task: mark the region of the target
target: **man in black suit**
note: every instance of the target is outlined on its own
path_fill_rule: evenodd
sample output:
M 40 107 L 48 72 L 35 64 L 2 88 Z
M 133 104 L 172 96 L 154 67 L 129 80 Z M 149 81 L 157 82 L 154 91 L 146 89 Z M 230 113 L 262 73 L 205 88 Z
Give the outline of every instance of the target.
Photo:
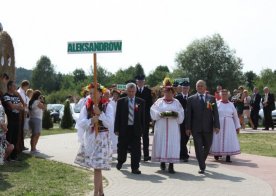
M 274 125 L 272 119 L 272 111 L 275 110 L 275 99 L 273 94 L 269 92 L 269 88 L 267 87 L 265 87 L 264 90 L 265 95 L 263 96 L 262 100 L 264 116 L 264 122 L 265 128 L 262 130 L 269 130 L 269 127 L 271 127 L 273 131 L 274 129 Z
M 127 155 L 128 146 L 130 146 L 131 152 L 131 165 L 132 173 L 137 174 L 141 174 L 141 171 L 139 169 L 139 165 L 141 158 L 141 138 L 145 125 L 145 103 L 143 99 L 135 97 L 136 91 L 136 85 L 133 83 L 129 83 L 126 85 L 127 91 L 126 89 L 127 96 L 119 99 L 117 102 L 117 108 L 116 112 L 114 129 L 117 136 L 118 134 L 118 162 L 116 167 L 119 171 L 121 169 L 124 162 L 126 161 Z
M 254 125 L 254 127 L 251 127 L 255 130 L 257 130 L 258 126 L 259 114 L 261 98 L 261 94 L 260 96 L 259 91 L 257 87 L 254 87 L 253 91 L 253 95 L 252 95 L 250 104 L 251 108 L 250 116 Z
M 194 145 L 195 147 L 196 157 L 198 161 L 200 169 L 199 172 L 200 174 L 204 174 L 206 167 L 205 162 L 209 153 L 212 143 L 213 135 L 213 131 L 217 133 L 219 132 L 220 127 L 218 111 L 215 98 L 209 94 L 206 94 L 206 84 L 204 80 L 199 80 L 196 84 L 197 93 L 189 97 L 187 101 L 186 116 L 186 134 L 189 136 L 191 133 L 193 135 Z
M 182 160 L 184 162 L 188 162 L 189 157 L 188 153 L 187 144 L 189 140 L 189 136 L 186 134 L 185 119 L 185 117 L 183 121 L 180 125 L 181 137 L 180 154 L 180 160 Z M 187 100 L 189 96 L 190 84 L 188 81 L 185 81 L 179 85 L 183 86 L 182 87 L 182 93 L 176 95 L 175 97 L 181 104 L 184 110 L 184 114 L 186 111 Z
M 145 128 L 143 132 L 143 147 L 144 161 L 148 161 L 152 158 L 149 155 L 149 127 L 151 119 L 150 114 L 150 109 L 153 103 L 151 91 L 148 87 L 145 86 L 145 76 L 143 75 L 138 75 L 137 77 L 136 75 L 136 80 L 137 88 L 136 97 L 142 98 L 145 102 Z

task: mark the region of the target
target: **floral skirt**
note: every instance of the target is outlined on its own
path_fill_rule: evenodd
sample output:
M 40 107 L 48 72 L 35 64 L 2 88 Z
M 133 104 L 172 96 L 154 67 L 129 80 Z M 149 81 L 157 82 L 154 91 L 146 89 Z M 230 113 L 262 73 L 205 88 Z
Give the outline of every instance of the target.
M 109 134 L 109 132 L 99 132 L 97 136 L 95 136 L 95 133 L 88 133 L 86 132 L 84 136 L 84 140 L 81 144 L 80 147 L 79 152 L 78 152 L 74 162 L 82 166 L 90 168 L 106 170 L 110 170 L 111 169 L 112 157 L 112 149 L 111 142 Z
M 6 150 L 8 143 L 6 139 L 5 135 L 4 135 L 0 133 L 0 165 L 3 165 L 4 163 L 5 150 Z

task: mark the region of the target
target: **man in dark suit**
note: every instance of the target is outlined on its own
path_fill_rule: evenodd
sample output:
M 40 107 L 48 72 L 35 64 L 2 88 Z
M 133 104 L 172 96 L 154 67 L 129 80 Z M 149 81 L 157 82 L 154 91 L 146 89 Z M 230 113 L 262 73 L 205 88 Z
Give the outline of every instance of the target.
M 189 136 L 186 134 L 185 119 L 185 117 L 183 121 L 180 125 L 181 137 L 180 154 L 180 160 L 182 160 L 184 162 L 188 162 L 189 157 L 188 153 L 187 144 L 189 140 Z M 184 110 L 184 114 L 186 111 L 187 100 L 189 96 L 190 83 L 187 81 L 185 81 L 179 85 L 183 86 L 182 87 L 182 93 L 176 95 L 175 97 L 181 104 Z
M 254 87 L 253 91 L 253 95 L 252 95 L 250 104 L 251 108 L 250 116 L 254 125 L 254 127 L 251 127 L 255 130 L 257 130 L 258 126 L 259 114 L 261 98 L 261 94 L 260 96 L 259 91 L 257 87 Z
M 264 90 L 265 95 L 263 96 L 262 100 L 264 116 L 264 124 L 265 128 L 262 130 L 269 130 L 269 127 L 271 127 L 273 131 L 274 129 L 274 125 L 272 119 L 272 111 L 275 110 L 275 99 L 273 94 L 269 92 L 269 88 L 267 87 L 265 87 Z
M 131 152 L 131 165 L 132 173 L 137 174 L 141 174 L 141 171 L 139 169 L 139 165 L 141 158 L 141 138 L 145 125 L 145 103 L 143 99 L 135 97 L 136 91 L 136 85 L 133 83 L 129 83 L 126 85 L 127 91 L 126 89 L 127 96 L 119 99 L 117 102 L 117 108 L 116 112 L 114 129 L 117 136 L 118 134 L 118 162 L 116 167 L 119 171 L 121 169 L 124 162 L 126 161 L 127 155 L 128 146 L 130 146 Z
M 196 84 L 197 93 L 189 97 L 187 101 L 186 116 L 186 134 L 189 136 L 191 133 L 193 135 L 194 145 L 195 147 L 196 157 L 198 161 L 200 169 L 199 172 L 200 174 L 204 174 L 206 167 L 205 162 L 209 153 L 212 143 L 213 135 L 213 131 L 217 133 L 219 132 L 220 127 L 218 111 L 215 98 L 209 94 L 206 94 L 206 84 L 204 80 L 199 80 Z
M 145 76 L 143 75 L 140 75 L 136 76 L 136 82 L 137 86 L 136 97 L 142 98 L 145 102 L 145 128 L 143 132 L 143 149 L 144 161 L 148 161 L 152 158 L 149 155 L 149 127 L 151 119 L 150 114 L 150 109 L 153 103 L 151 91 L 148 87 L 145 86 Z

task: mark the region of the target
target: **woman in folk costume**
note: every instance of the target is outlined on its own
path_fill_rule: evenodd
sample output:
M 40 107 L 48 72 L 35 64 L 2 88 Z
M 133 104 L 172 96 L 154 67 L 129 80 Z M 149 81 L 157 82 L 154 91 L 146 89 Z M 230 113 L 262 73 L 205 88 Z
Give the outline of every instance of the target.
M 75 106 L 76 109 L 80 111 L 82 109 L 86 102 L 89 97 L 89 88 L 88 90 L 89 85 L 88 85 L 84 87 L 83 86 L 81 93 L 82 97 Z
M 81 144 L 79 151 L 75 160 L 75 163 L 90 168 L 94 168 L 94 196 L 103 195 L 102 174 L 101 170 L 111 170 L 112 154 L 112 149 L 109 131 L 114 125 L 114 117 L 113 108 L 106 99 L 102 98 L 102 93 L 104 89 L 99 85 L 95 88 L 96 87 L 92 84 L 89 85 L 90 96 L 87 101 L 85 107 L 83 107 L 80 113 L 79 119 L 77 121 L 77 125 L 79 140 Z M 95 105 L 94 95 L 95 91 L 98 91 L 97 96 L 97 102 Z M 98 129 L 95 129 L 96 125 L 97 124 Z
M 117 105 L 117 101 L 120 97 L 120 93 L 121 93 L 119 90 L 115 89 L 114 88 L 111 92 L 112 98 L 111 96 L 109 104 L 113 107 L 114 116 L 114 120 L 115 118 Z M 111 127 L 110 131 L 110 135 L 112 143 L 113 153 L 117 153 L 118 136 L 116 134 L 115 136 L 114 127 Z
M 178 100 L 174 98 L 174 90 L 169 79 L 170 78 L 164 78 L 163 85 L 164 97 L 158 99 L 152 106 L 150 111 L 152 120 L 156 121 L 154 128 L 154 134 L 152 152 L 152 162 L 161 162 L 160 166 L 161 170 L 166 170 L 166 164 L 164 163 L 169 163 L 169 167 L 168 169 L 169 173 L 175 173 L 174 169 L 173 164 L 180 161 L 180 128 L 179 124 L 183 123 L 184 117 L 184 112 L 183 108 Z
M 237 133 L 239 133 L 240 127 L 240 123 L 236 108 L 235 107 L 232 102 L 228 102 L 228 92 L 225 88 L 221 92 L 221 100 L 217 102 L 218 111 L 219 113 L 219 117 L 221 128 L 218 134 L 213 134 L 213 139 L 212 146 L 210 150 L 210 154 L 214 155 L 214 157 L 217 161 L 221 156 L 226 156 L 226 162 L 231 162 L 230 157 L 230 155 L 233 155 L 240 154 L 240 147 L 239 142 L 237 137 Z

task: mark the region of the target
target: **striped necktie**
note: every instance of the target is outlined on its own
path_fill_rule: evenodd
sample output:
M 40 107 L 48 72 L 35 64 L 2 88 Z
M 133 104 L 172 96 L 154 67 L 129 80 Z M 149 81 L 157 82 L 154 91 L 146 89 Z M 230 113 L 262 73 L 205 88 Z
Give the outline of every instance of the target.
M 130 98 L 129 103 L 129 108 L 128 121 L 128 125 L 133 125 L 134 123 L 134 109 L 133 98 Z

